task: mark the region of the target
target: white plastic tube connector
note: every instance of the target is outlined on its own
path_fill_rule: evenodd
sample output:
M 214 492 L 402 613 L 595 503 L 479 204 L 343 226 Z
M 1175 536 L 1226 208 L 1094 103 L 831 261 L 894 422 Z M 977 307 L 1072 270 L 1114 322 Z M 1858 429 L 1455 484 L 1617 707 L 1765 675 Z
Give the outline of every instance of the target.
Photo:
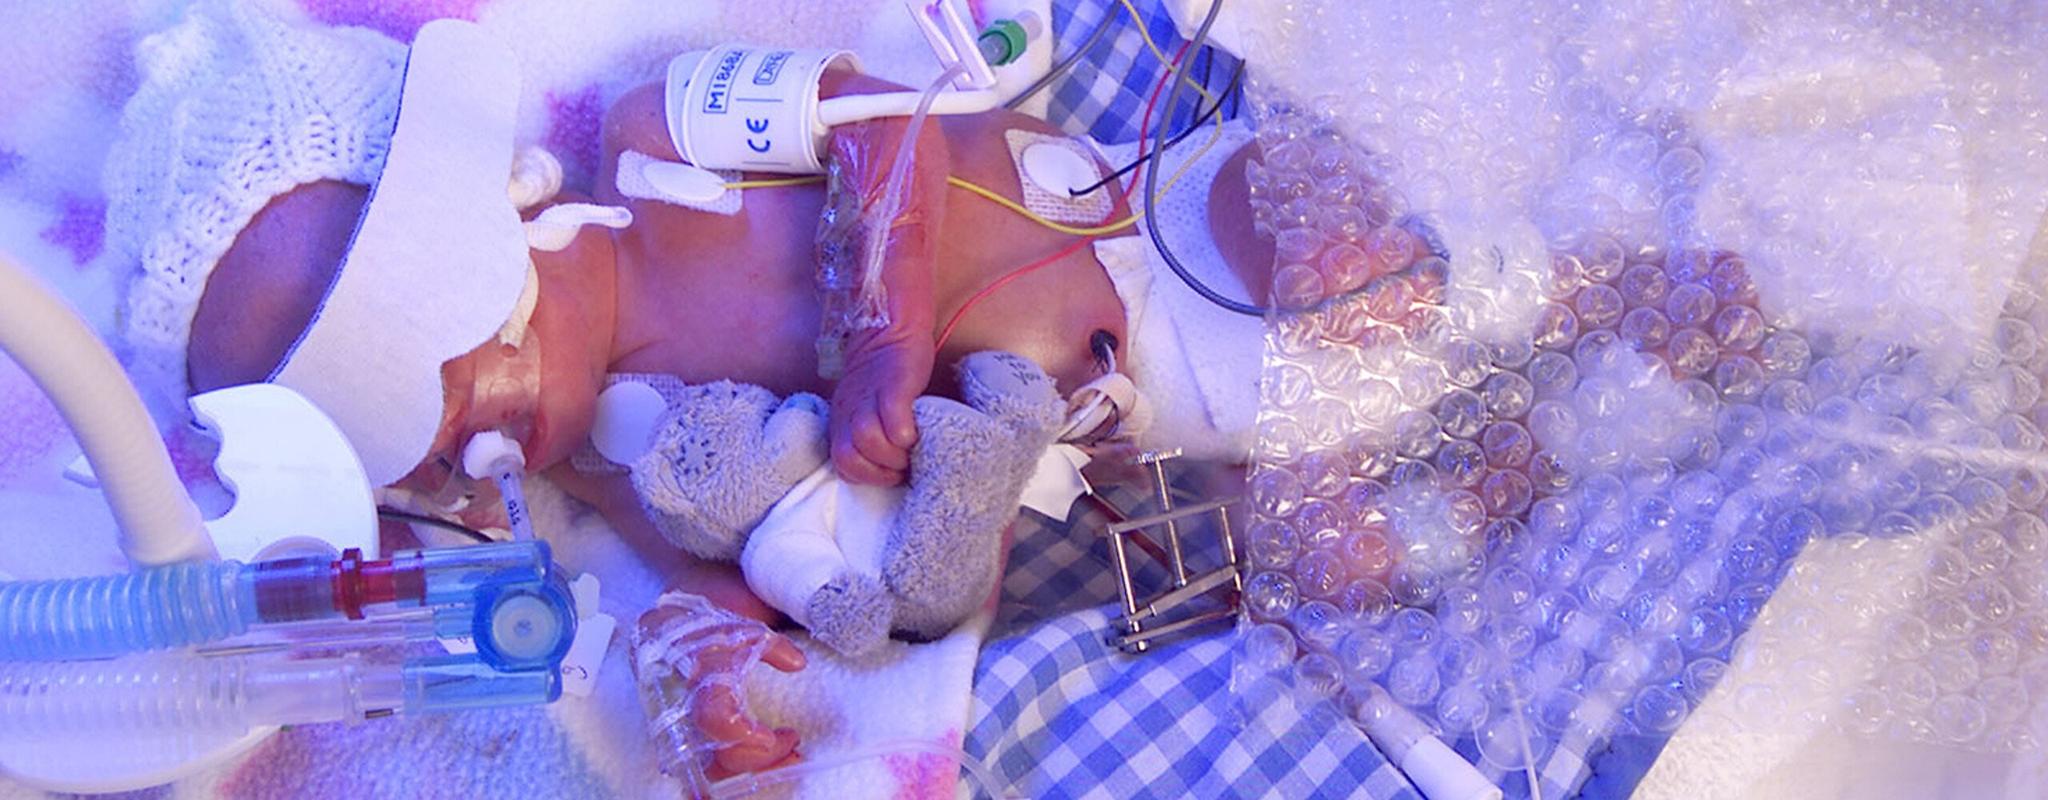
M 142 567 L 215 557 L 214 547 L 203 526 L 202 515 L 179 480 L 163 442 L 139 395 L 112 355 L 73 308 L 18 263 L 0 255 L 0 346 L 47 392 L 70 427 L 99 480 L 121 530 L 121 548 L 131 562 Z
M 1357 716 L 1367 736 L 1428 800 L 1501 800 L 1504 792 L 1486 779 L 1482 773 L 1431 732 L 1426 724 L 1398 704 L 1380 686 L 1368 682 L 1353 688 L 1354 692 L 1363 691 L 1365 696 L 1356 700 L 1362 706 Z
M 464 471 L 473 478 L 489 478 L 495 480 L 507 512 L 508 523 L 515 540 L 532 540 L 534 535 L 521 481 L 526 463 L 521 446 L 513 439 L 496 430 L 488 430 L 473 435 L 464 447 L 462 458 Z

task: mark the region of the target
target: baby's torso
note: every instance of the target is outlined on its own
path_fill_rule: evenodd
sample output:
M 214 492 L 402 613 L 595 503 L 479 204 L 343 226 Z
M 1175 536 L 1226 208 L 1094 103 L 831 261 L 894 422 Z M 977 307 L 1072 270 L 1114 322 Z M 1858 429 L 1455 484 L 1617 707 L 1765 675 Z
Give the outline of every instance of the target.
M 730 380 L 760 385 L 780 394 L 824 389 L 817 376 L 814 344 L 819 327 L 819 302 L 813 285 L 814 237 L 824 192 L 815 185 L 748 191 L 741 214 L 728 216 L 653 202 L 635 204 L 636 223 L 618 234 L 620 342 L 631 343 L 611 367 L 611 371 L 672 374 L 691 384 Z
M 822 185 L 747 189 L 740 213 L 730 216 L 654 202 L 633 202 L 636 223 L 618 234 L 620 356 L 611 371 L 667 373 L 694 384 L 724 379 L 757 384 L 778 393 L 830 391 L 817 374 L 816 342 L 821 312 L 815 284 L 817 222 L 825 199 Z M 1070 391 L 1090 370 L 1089 333 L 1102 328 L 1122 336 L 1123 308 L 1090 248 L 1083 248 L 1010 284 L 968 312 L 938 357 L 942 366 L 978 349 L 1001 348 L 1023 353 L 1046 368 Z M 1047 229 L 966 190 L 949 186 L 939 231 L 934 296 L 937 326 L 944 326 L 970 296 L 1018 267 L 1063 249 L 1076 237 Z M 941 126 L 951 152 L 950 174 L 1016 199 L 1022 192 L 1003 131 L 1014 127 L 1050 133 L 1045 123 L 1015 113 L 946 118 Z M 940 369 L 933 389 L 942 393 L 951 386 L 947 370 Z M 1127 214 L 1118 201 L 1113 218 Z

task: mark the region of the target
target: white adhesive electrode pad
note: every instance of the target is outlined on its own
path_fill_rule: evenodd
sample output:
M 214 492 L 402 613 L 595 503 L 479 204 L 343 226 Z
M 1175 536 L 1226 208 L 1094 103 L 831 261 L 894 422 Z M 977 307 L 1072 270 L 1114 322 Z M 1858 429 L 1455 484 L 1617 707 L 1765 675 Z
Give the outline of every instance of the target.
M 778 49 L 729 44 L 704 52 L 685 53 L 672 60 L 665 80 L 665 111 L 671 139 L 678 153 L 693 164 L 706 169 L 738 169 L 796 174 L 820 174 L 824 169 L 820 151 L 827 131 L 819 121 L 819 79 L 827 68 L 842 61 L 858 69 L 858 63 L 850 51 Z
M 1101 171 L 1089 148 L 1075 139 L 1010 128 L 1004 134 L 1022 187 L 1024 207 L 1043 217 L 1061 223 L 1091 225 L 1106 222 L 1114 207 L 1109 184 L 1076 198 L 1070 191 L 1084 189 L 1101 179 Z
M 427 455 L 442 417 L 441 365 L 491 339 L 516 308 L 528 271 L 525 229 L 507 194 L 520 85 L 516 62 L 502 42 L 473 23 L 445 20 L 423 26 L 411 47 L 390 154 L 335 281 L 310 324 L 270 378 L 307 396 L 346 432 L 373 485 L 387 485 L 402 477 Z
M 740 181 L 742 173 L 732 170 L 709 170 L 690 164 L 660 160 L 634 150 L 622 150 L 618 156 L 614 186 L 622 196 L 634 199 L 649 200 L 730 216 L 738 214 L 743 208 L 743 191 L 725 189 L 725 183 Z

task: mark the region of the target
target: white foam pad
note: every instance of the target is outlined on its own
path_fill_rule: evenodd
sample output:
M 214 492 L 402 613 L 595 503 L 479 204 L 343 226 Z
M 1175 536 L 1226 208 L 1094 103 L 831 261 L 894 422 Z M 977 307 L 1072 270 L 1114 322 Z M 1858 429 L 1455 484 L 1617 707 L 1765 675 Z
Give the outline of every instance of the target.
M 374 486 L 397 481 L 427 455 L 442 416 L 441 365 L 489 340 L 511 314 L 523 288 L 528 256 L 524 227 L 506 192 L 512 163 L 514 126 L 521 84 L 515 59 L 503 43 L 473 23 L 445 20 L 423 26 L 411 47 L 398 120 L 386 164 L 336 281 L 311 323 L 272 378 L 312 399 L 350 438 Z

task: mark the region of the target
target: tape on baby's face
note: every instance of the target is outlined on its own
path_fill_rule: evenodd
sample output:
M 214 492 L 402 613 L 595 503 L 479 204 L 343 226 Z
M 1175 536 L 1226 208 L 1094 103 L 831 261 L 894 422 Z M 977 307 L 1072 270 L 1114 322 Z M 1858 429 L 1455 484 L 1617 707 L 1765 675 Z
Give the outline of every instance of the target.
M 443 417 L 442 364 L 492 339 L 512 315 L 526 282 L 529 265 L 525 232 L 507 194 L 520 85 L 516 62 L 502 42 L 470 22 L 438 21 L 421 28 L 409 55 L 398 120 L 387 160 L 340 271 L 309 326 L 270 378 L 311 398 L 349 436 L 373 485 L 387 485 L 404 476 L 428 454 Z
M 1022 203 L 1029 210 L 1052 221 L 1078 225 L 1093 225 L 1105 222 L 1114 209 L 1111 193 L 1102 187 L 1077 197 L 1069 191 L 1086 188 L 1102 178 L 1100 168 L 1087 146 L 1071 138 L 1018 129 L 1005 130 L 1005 137 L 1022 189 Z

